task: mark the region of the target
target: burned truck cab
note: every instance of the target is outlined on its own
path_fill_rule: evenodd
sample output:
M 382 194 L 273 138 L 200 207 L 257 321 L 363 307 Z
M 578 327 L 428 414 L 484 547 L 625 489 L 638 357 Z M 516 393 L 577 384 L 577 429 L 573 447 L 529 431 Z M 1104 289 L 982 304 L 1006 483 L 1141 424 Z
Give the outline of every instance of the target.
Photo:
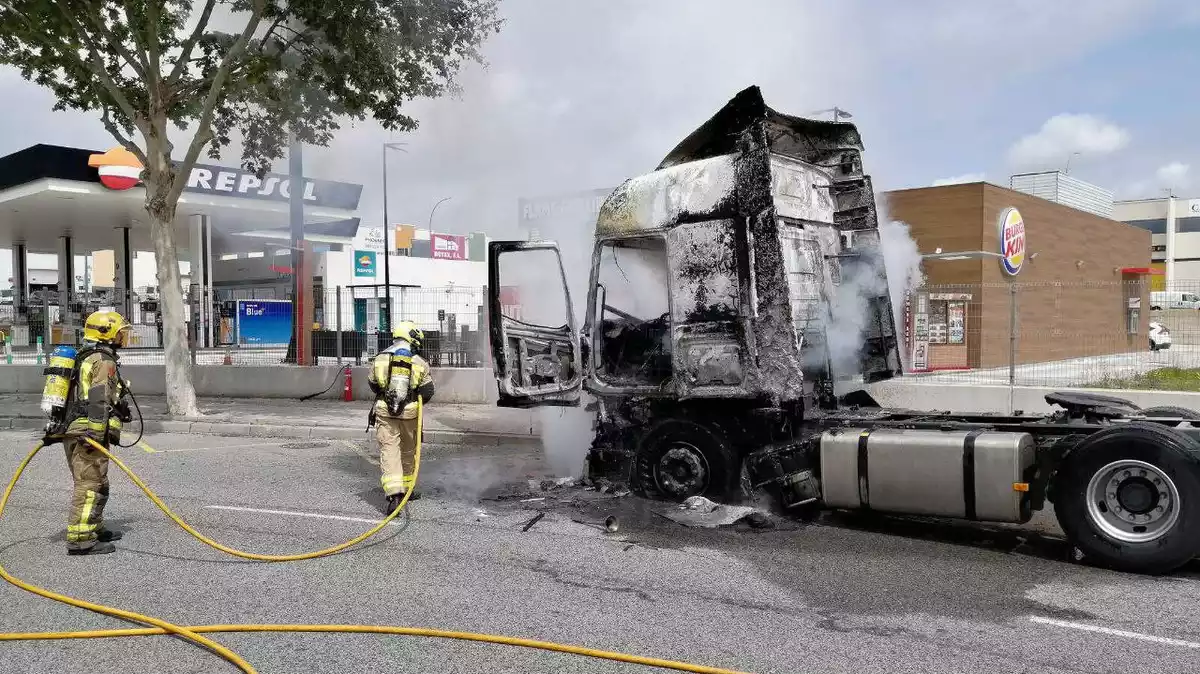
M 596 412 L 596 438 L 589 469 L 628 479 L 644 492 L 669 497 L 727 493 L 740 479 L 743 457 L 767 443 L 789 440 L 807 415 L 835 408 L 834 381 L 839 378 L 869 382 L 894 376 L 901 368 L 879 245 L 871 180 L 862 171 L 860 138 L 854 125 L 782 115 L 766 106 L 756 86 L 739 93 L 716 115 L 677 145 L 654 171 L 625 181 L 605 200 L 596 222 L 586 305 L 578 332 L 565 269 L 555 244 L 548 242 L 491 242 L 489 255 L 493 354 L 501 406 L 578 405 L 585 399 Z M 500 301 L 501 289 L 520 285 L 522 298 L 546 290 L 545 275 L 522 285 L 520 274 L 555 267 L 567 298 L 565 312 L 534 321 Z M 861 314 L 851 322 L 834 320 L 839 301 Z M 503 263 L 519 254 L 531 259 L 524 264 Z M 545 258 L 540 265 L 532 262 L 532 252 Z

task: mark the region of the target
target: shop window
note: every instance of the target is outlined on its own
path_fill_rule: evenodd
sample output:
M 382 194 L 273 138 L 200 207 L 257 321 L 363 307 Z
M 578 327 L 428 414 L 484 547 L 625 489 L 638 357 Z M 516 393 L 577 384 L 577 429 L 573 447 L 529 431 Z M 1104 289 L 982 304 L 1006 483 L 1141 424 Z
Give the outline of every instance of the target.
M 935 344 L 960 345 L 965 344 L 966 312 L 966 301 L 958 300 L 935 299 L 931 297 L 929 304 L 928 331 L 928 343 Z

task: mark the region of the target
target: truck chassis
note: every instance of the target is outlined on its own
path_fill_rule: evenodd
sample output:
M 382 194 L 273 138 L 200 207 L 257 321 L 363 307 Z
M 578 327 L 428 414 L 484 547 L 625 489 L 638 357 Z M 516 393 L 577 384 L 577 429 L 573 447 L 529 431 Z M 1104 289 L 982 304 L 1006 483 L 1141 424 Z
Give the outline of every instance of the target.
M 601 399 L 597 407 L 596 439 L 589 454 L 588 473 L 626 482 L 639 494 L 653 499 L 682 500 L 695 495 L 738 501 L 761 489 L 787 514 L 807 519 L 826 509 L 937 516 L 983 522 L 1025 523 L 1050 504 L 1077 556 L 1117 570 L 1147 573 L 1171 572 L 1200 553 L 1200 429 L 1190 425 L 1200 414 L 1183 408 L 1140 408 L 1121 398 L 1072 392 L 1047 394 L 1047 402 L 1061 409 L 1049 415 L 928 412 L 881 408 L 861 390 L 843 399 L 838 409 L 809 411 L 731 405 L 729 401 L 664 402 L 634 399 Z M 884 439 L 878 450 L 872 440 Z

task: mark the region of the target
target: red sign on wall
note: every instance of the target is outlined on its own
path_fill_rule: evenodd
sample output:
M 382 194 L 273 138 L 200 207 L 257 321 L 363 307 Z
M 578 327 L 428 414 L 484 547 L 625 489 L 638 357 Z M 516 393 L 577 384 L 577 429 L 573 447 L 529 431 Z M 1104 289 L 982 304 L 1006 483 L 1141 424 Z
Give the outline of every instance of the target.
M 435 259 L 462 260 L 467 260 L 467 245 L 465 236 L 431 233 L 431 257 Z

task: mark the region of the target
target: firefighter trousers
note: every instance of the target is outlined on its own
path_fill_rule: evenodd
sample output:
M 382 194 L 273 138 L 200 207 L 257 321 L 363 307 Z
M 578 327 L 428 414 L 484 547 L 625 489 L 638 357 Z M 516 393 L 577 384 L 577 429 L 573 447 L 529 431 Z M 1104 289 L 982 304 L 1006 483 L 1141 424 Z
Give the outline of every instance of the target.
M 108 466 L 110 461 L 83 438 L 65 438 L 64 443 L 67 461 L 74 483 L 68 519 L 67 534 L 67 548 L 72 549 L 89 549 L 95 545 L 103 523 L 103 513 L 109 494 Z
M 415 485 L 415 476 L 414 472 L 417 442 L 417 419 L 404 419 L 377 415 L 376 436 L 380 449 L 381 484 L 386 495 L 391 496 L 407 493 Z

